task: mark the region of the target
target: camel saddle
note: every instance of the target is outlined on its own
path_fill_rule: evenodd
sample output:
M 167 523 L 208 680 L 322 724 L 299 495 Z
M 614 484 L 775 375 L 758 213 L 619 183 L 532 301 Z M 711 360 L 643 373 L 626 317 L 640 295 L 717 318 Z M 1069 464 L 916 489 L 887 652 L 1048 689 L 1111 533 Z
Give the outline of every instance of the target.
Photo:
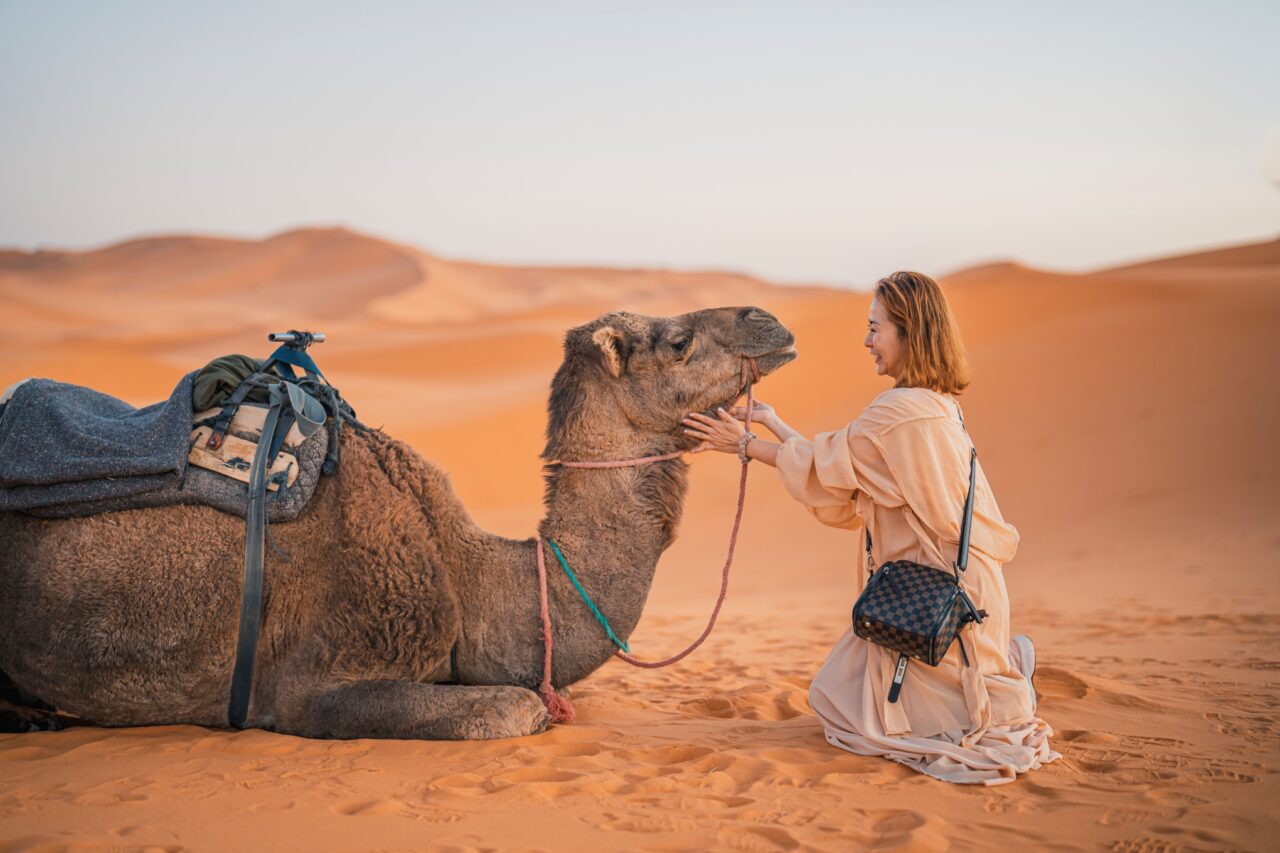
M 46 517 L 82 516 L 117 510 L 201 503 L 246 519 L 244 585 L 228 715 L 231 725 L 242 729 L 247 717 L 262 604 L 263 551 L 267 524 L 295 519 L 315 491 L 319 477 L 336 471 L 343 423 L 365 428 L 306 352 L 308 345 L 323 340 L 324 334 L 292 331 L 267 336 L 282 345 L 262 363 L 243 356 L 227 356 L 183 377 L 168 400 L 140 409 L 89 388 L 41 379 L 28 380 L 6 391 L 0 403 L 0 508 Z M 224 389 L 211 396 L 202 392 L 221 384 Z M 196 399 L 203 404 L 193 417 Z
M 301 446 L 331 420 L 330 450 L 322 466 L 322 473 L 332 473 L 337 464 L 338 432 L 345 418 L 359 425 L 352 410 L 328 382 L 305 350 L 313 343 L 325 340 L 323 334 L 292 330 L 267 337 L 283 344 L 233 390 L 217 413 L 196 421 L 189 461 L 199 467 L 246 483 L 247 493 L 243 589 L 236 650 L 228 708 L 228 720 L 235 729 L 245 728 L 250 703 L 257 644 L 261 626 L 267 494 L 273 482 L 277 489 L 287 489 L 297 461 L 285 448 Z M 237 437 L 237 421 L 242 430 L 257 428 L 256 446 Z M 266 395 L 265 410 L 246 409 L 248 397 Z M 298 378 L 293 368 L 301 368 L 305 376 Z

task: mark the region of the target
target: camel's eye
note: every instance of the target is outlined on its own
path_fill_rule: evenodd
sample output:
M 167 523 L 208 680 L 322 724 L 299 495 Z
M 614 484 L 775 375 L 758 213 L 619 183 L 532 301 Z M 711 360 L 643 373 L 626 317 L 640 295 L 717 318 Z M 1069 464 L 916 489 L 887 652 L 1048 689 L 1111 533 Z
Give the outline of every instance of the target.
M 686 337 L 673 341 L 671 344 L 672 349 L 678 354 L 683 354 L 688 347 L 691 341 L 691 337 Z

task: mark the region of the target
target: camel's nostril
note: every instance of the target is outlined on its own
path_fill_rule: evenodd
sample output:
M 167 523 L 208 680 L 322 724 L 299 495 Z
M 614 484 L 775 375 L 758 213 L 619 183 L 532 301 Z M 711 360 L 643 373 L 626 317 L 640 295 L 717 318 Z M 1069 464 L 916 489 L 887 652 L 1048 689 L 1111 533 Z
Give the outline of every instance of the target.
M 747 307 L 740 310 L 738 314 L 738 322 L 778 322 L 775 316 L 762 309 L 755 307 Z

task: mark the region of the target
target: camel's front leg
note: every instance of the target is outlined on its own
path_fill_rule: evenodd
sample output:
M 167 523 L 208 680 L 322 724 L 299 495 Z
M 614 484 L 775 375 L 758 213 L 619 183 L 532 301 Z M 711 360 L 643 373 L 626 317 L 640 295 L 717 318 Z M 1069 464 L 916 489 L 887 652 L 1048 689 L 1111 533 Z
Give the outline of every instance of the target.
M 351 739 L 362 738 L 418 739 L 489 739 L 530 735 L 543 731 L 551 720 L 542 702 L 533 691 L 513 686 L 473 686 L 422 684 L 404 681 L 381 680 L 345 683 L 323 687 L 305 699 L 296 714 L 281 715 L 280 730 L 305 737 Z

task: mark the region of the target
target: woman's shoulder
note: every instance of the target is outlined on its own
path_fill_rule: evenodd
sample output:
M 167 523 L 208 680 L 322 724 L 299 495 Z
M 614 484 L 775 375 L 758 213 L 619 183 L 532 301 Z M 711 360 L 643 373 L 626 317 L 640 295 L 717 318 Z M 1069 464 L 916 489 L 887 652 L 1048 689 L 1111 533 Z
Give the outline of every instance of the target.
M 909 421 L 934 418 L 952 419 L 956 411 L 956 404 L 950 397 L 925 388 L 915 387 L 901 387 L 888 390 L 875 397 L 857 421 L 864 432 L 882 432 Z

